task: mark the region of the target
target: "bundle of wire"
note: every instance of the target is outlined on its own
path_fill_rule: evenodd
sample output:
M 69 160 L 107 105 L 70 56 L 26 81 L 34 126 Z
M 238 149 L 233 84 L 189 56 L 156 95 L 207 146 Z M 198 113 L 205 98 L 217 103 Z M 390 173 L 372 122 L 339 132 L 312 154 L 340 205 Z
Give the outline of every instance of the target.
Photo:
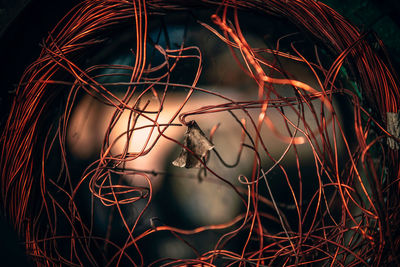
M 399 107 L 400 95 L 397 77 L 382 42 L 370 32 L 363 33 L 327 5 L 313 0 L 229 0 L 225 1 L 87 0 L 77 5 L 58 23 L 43 42 L 41 56 L 27 68 L 20 81 L 12 107 L 1 137 L 1 193 L 4 212 L 24 241 L 26 252 L 37 265 L 100 266 L 106 265 L 159 266 L 185 265 L 189 266 L 293 266 L 308 264 L 338 266 L 380 266 L 400 263 L 397 253 L 400 249 L 400 220 Z M 189 229 L 147 216 L 153 200 L 155 172 L 126 167 L 129 162 L 133 162 L 150 153 L 164 139 L 182 150 L 174 165 L 189 168 L 196 167 L 213 179 L 223 182 L 231 193 L 239 198 L 242 206 L 234 217 L 223 223 L 200 225 Z M 149 26 L 154 19 L 178 12 L 194 13 L 205 9 L 209 21 L 195 19 L 196 23 L 220 41 L 240 68 L 252 81 L 256 99 L 239 101 L 210 88 L 199 87 L 203 64 L 202 48 L 182 41 L 173 48 L 149 37 Z M 77 178 L 67 143 L 68 129 L 73 111 L 80 99 L 86 96 L 113 109 L 97 159 L 86 166 Z M 249 175 L 237 174 L 234 182 L 207 162 L 217 154 L 218 146 L 212 139 L 218 135 L 218 123 L 207 133 L 197 117 L 226 113 L 238 128 L 238 163 L 244 160 L 239 156 L 244 150 L 251 153 L 252 159 L 247 161 L 251 171 Z M 285 35 L 271 48 L 259 48 L 251 46 L 241 23 L 241 12 L 279 18 L 290 23 L 314 43 L 312 58 L 296 48 L 296 40 L 292 38 L 287 52 L 279 46 Z M 122 29 L 130 31 L 135 41 L 131 51 L 132 65 L 98 64 L 88 66 L 85 60 L 94 51 L 106 49 L 110 35 Z M 151 258 L 151 247 L 142 243 L 160 233 L 167 233 L 167 238 L 177 240 L 192 251 L 192 256 L 181 258 L 170 256 Z M 277 64 L 278 58 L 301 63 L 313 74 L 317 86 L 296 79 Z M 175 89 L 185 93 L 174 113 L 165 122 L 160 119 L 167 98 Z M 198 249 L 190 238 L 206 232 L 214 232 L 218 237 L 210 249 Z M 193 77 L 190 83 L 178 82 L 172 78 L 179 64 L 188 60 L 194 73 L 185 76 Z M 336 96 L 351 103 L 351 123 L 344 125 L 334 102 Z M 187 104 L 196 93 L 220 98 L 221 103 L 192 108 Z M 268 141 L 261 134 L 263 128 L 280 140 L 283 152 L 277 157 L 269 152 Z M 113 210 L 106 215 L 108 223 L 105 231 L 96 231 L 96 205 Z M 308 147 L 312 152 L 312 173 L 303 174 L 300 146 Z M 131 151 L 128 143 L 135 142 L 135 132 L 147 128 L 148 135 L 138 151 Z M 288 192 L 285 204 L 281 203 L 273 185 L 274 173 L 280 175 L 279 186 Z M 124 112 L 129 114 L 128 122 L 120 136 L 112 138 L 113 130 Z M 286 133 L 278 129 L 270 115 L 274 109 L 285 123 Z M 169 136 L 167 130 L 176 127 L 186 129 L 185 140 Z M 137 185 L 126 183 L 119 179 L 123 174 L 139 177 L 145 184 Z M 295 156 L 295 171 L 289 171 L 283 160 L 289 151 Z M 89 191 L 89 206 L 80 202 L 78 196 L 84 190 Z M 125 206 L 134 206 L 137 213 L 133 220 L 128 219 Z M 162 56 L 163 61 L 155 66 L 148 50 Z M 126 143 L 119 152 L 114 152 L 117 141 Z M 281 92 L 282 85 L 294 94 L 288 96 Z M 112 87 L 124 88 L 122 94 L 116 94 Z M 294 120 L 289 118 L 287 109 L 298 117 Z M 144 126 L 136 124 L 139 118 L 147 122 Z M 311 193 L 305 193 L 305 187 L 313 189 Z M 118 231 L 118 237 L 112 236 L 111 231 Z M 263 25 L 266 30 L 273 26 Z

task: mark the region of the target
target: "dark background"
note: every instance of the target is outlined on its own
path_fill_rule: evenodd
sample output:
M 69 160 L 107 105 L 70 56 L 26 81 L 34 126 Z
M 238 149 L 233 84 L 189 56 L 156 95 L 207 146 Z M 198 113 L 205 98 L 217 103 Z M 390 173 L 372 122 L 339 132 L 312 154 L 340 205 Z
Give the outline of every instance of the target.
M 0 102 L 0 129 L 2 129 L 18 82 L 25 68 L 38 57 L 41 49 L 40 44 L 47 34 L 64 15 L 70 9 L 80 1 L 76 0 L 60 1 L 38 0 L 0 0 Z M 371 30 L 377 33 L 386 45 L 396 69 L 399 70 L 400 62 L 400 0 L 324 0 L 323 2 L 330 6 L 354 23 L 363 31 Z M 0 215 L 0 266 L 26 266 L 30 264 L 24 255 L 24 248 L 18 241 L 17 235 L 4 217 L 3 211 Z

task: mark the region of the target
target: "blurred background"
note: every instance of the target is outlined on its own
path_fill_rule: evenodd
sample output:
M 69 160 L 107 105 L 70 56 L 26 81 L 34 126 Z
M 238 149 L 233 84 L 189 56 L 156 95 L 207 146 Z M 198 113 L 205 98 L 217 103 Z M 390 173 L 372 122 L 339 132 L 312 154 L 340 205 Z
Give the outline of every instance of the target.
M 163 174 L 154 177 L 155 197 L 156 205 L 146 219 L 159 216 L 163 221 L 180 227 L 189 228 L 204 224 L 222 223 L 233 218 L 240 210 L 240 199 L 232 197 L 225 185 L 209 185 L 212 181 L 198 182 L 198 170 L 184 170 L 174 167 L 169 163 L 180 154 L 178 150 L 166 142 L 153 151 L 159 156 L 149 155 L 133 165 L 127 167 L 159 172 Z M 0 129 L 3 127 L 17 84 L 25 68 L 36 59 L 41 49 L 40 44 L 57 22 L 74 6 L 80 1 L 73 0 L 60 2 L 41 0 L 10 1 L 2 0 L 0 4 L 0 58 L 2 65 L 0 73 L 0 108 L 1 112 Z M 347 18 L 364 31 L 374 31 L 381 37 L 388 49 L 395 68 L 399 71 L 400 57 L 400 2 L 395 0 L 325 0 L 324 2 Z M 112 112 L 98 103 L 94 103 L 88 98 L 82 98 L 72 117 L 68 140 L 69 148 L 76 161 L 84 165 L 92 160 L 98 152 L 106 125 L 96 122 L 99 115 L 107 121 Z M 219 92 L 227 94 L 234 99 L 255 99 L 257 95 L 251 96 L 245 90 L 252 81 L 241 75 L 239 70 L 229 67 L 235 65 L 227 59 L 230 52 L 213 49 L 220 46 L 216 40 L 206 39 L 200 29 L 194 27 L 188 36 L 189 42 L 197 43 L 202 42 L 203 47 L 209 47 L 210 54 L 205 54 L 205 62 L 212 62 L 211 58 L 218 54 L 218 59 L 205 69 L 200 85 L 205 88 L 219 88 Z M 2 213 L 0 223 L 0 253 L 7 265 L 19 266 L 30 263 L 24 255 L 23 247 Z M 240 148 L 232 146 L 224 150 L 224 143 L 235 143 L 240 137 L 240 128 L 234 129 L 232 125 L 223 124 L 215 137 L 214 143 L 221 154 L 229 162 L 234 161 L 235 152 Z M 120 38 L 114 46 L 115 50 L 109 50 L 95 60 L 106 61 L 111 64 L 129 64 L 130 57 L 121 52 L 115 52 L 117 47 L 129 55 L 129 39 Z M 163 241 L 158 244 L 159 256 L 173 255 L 175 257 L 186 257 L 185 247 L 179 248 L 180 243 L 172 244 Z M 282 66 L 289 69 L 302 80 L 313 83 L 311 75 L 298 66 L 281 62 Z M 226 121 L 227 117 L 221 116 L 213 121 L 206 117 L 197 121 L 207 135 L 216 123 Z M 178 45 L 183 37 L 183 29 L 175 21 L 171 21 L 168 30 Z M 198 96 L 192 98 L 191 109 L 206 103 L 212 104 L 219 103 L 217 98 Z M 178 93 L 175 99 L 169 99 L 163 114 L 168 117 L 184 95 Z M 207 249 L 210 240 L 216 240 L 216 236 L 209 234 L 201 238 L 198 245 Z M 250 172 L 240 165 L 237 169 L 230 169 L 233 184 L 239 173 Z M 99 223 L 99 232 L 104 231 L 107 216 L 95 218 Z M 257 39 L 257 31 L 248 36 L 256 47 L 263 45 Z M 168 134 L 178 139 L 186 130 L 182 128 Z M 125 177 L 126 183 L 137 185 L 141 183 L 133 177 Z M 280 155 L 283 147 L 279 145 L 272 149 L 273 155 Z M 215 161 L 210 163 L 213 168 L 220 169 L 224 167 Z M 207 212 L 209 206 L 216 207 L 211 214 Z M 278 34 L 272 30 L 270 38 L 275 38 Z M 273 135 L 264 137 L 271 139 L 271 143 L 275 143 Z M 157 240 L 168 240 L 161 234 Z M 183 176 L 189 179 L 184 180 L 173 178 Z M 132 210 L 132 222 L 135 217 L 135 210 Z M 304 156 L 311 156 L 306 150 Z M 215 72 L 222 69 L 226 73 Z M 140 149 L 140 145 L 131 149 Z M 198 205 L 204 203 L 204 209 Z M 157 34 L 150 31 L 150 36 Z M 287 164 L 292 164 L 289 157 Z M 164 201 L 167 197 L 172 202 Z M 148 246 L 153 246 L 150 239 Z M 212 202 L 204 202 L 205 198 Z M 115 139 L 119 133 L 115 132 Z M 278 191 L 279 184 L 275 184 Z M 124 119 L 121 123 L 123 128 Z M 202 196 L 202 200 L 197 199 Z

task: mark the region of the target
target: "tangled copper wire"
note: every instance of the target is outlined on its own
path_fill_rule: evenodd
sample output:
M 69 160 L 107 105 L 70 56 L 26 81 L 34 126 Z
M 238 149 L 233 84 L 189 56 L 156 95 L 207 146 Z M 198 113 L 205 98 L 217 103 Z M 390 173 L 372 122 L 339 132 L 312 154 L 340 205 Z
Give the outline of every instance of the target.
M 44 42 L 41 54 L 26 70 L 20 81 L 12 107 L 1 137 L 1 193 L 4 212 L 25 242 L 26 252 L 37 265 L 99 266 L 130 265 L 170 266 L 174 265 L 199 266 L 265 266 L 282 265 L 378 266 L 394 264 L 399 265 L 400 235 L 399 221 L 400 191 L 399 139 L 388 118 L 399 111 L 400 96 L 397 76 L 379 38 L 371 38 L 372 33 L 362 33 L 339 14 L 323 3 L 311 0 L 217 1 L 87 0 L 76 6 L 56 25 Z M 193 229 L 185 229 L 153 221 L 145 230 L 138 224 L 152 202 L 153 187 L 149 172 L 124 168 L 126 162 L 134 161 L 150 152 L 160 139 L 166 139 L 180 147 L 204 169 L 226 184 L 242 201 L 243 211 L 230 221 L 221 224 L 200 226 Z M 253 101 L 236 101 L 215 91 L 198 86 L 203 64 L 202 52 L 199 47 L 181 44 L 179 50 L 152 44 L 166 60 L 160 65 L 152 66 L 145 54 L 149 46 L 148 25 L 153 16 L 199 8 L 209 10 L 212 23 L 197 22 L 225 44 L 240 67 L 253 80 L 258 99 Z M 207 164 L 207 153 L 214 153 L 211 145 L 204 154 L 195 153 L 189 145 L 166 134 L 168 128 L 189 126 L 193 117 L 227 111 L 241 128 L 240 151 L 249 149 L 253 153 L 251 177 L 239 176 L 239 184 L 232 183 Z M 66 139 L 70 119 L 78 98 L 81 94 L 88 95 L 113 108 L 114 112 L 107 129 L 98 159 L 88 165 L 80 177 L 72 177 Z M 238 12 L 246 11 L 287 20 L 315 41 L 315 60 L 308 59 L 292 46 L 292 52 L 280 51 L 279 43 L 272 49 L 251 48 L 242 31 Z M 212 250 L 201 252 L 193 248 L 195 257 L 188 259 L 161 258 L 149 262 L 143 255 L 142 240 L 160 232 L 167 232 L 191 247 L 184 237 L 208 231 L 223 231 Z M 91 48 L 104 45 L 108 34 L 122 25 L 132 25 L 136 43 L 132 53 L 134 66 L 100 64 L 83 68 L 82 58 Z M 115 208 L 123 224 L 121 245 L 105 235 L 95 234 L 93 217 L 77 203 L 76 196 L 83 187 L 89 187 L 91 198 L 100 200 L 102 205 Z M 124 111 L 128 111 L 131 119 L 120 139 L 130 142 L 138 118 L 145 118 L 151 131 L 140 152 L 129 151 L 128 145 L 118 154 L 111 152 L 115 142 L 110 135 Z M 265 53 L 305 64 L 317 80 L 319 89 L 293 78 L 266 57 Z M 301 157 L 296 151 L 299 146 L 311 147 L 315 173 L 311 180 L 316 189 L 309 200 L 303 199 L 304 175 L 301 169 Z M 282 186 L 287 187 L 290 193 L 288 203 L 293 205 L 295 222 L 289 221 L 269 184 L 274 169 L 283 174 Z M 158 119 L 171 88 L 184 88 L 186 96 L 167 123 Z M 171 83 L 170 77 L 178 63 L 189 58 L 196 61 L 192 84 Z M 185 105 L 196 92 L 219 97 L 223 104 L 209 105 L 183 112 Z M 333 101 L 336 96 L 344 96 L 352 105 L 352 125 L 342 125 Z M 262 127 L 272 131 L 286 149 L 278 159 L 270 155 L 267 142 L 260 133 Z M 282 160 L 289 149 L 295 151 L 298 173 L 291 178 Z M 113 175 L 133 174 L 148 182 L 146 186 L 134 186 L 118 182 Z M 145 200 L 145 205 L 138 207 L 139 213 L 134 222 L 128 222 L 122 207 Z M 280 132 L 269 117 L 270 109 L 278 110 L 287 128 L 287 133 Z M 146 93 L 155 95 L 159 108 L 149 111 L 141 97 Z M 124 76 L 116 70 L 128 72 L 129 81 L 101 82 L 104 76 Z M 284 98 L 275 85 L 289 85 L 295 96 Z M 319 59 L 320 46 L 334 56 L 329 64 Z M 344 67 L 353 86 L 340 82 L 339 75 Z M 305 116 L 304 109 L 312 111 L 317 127 L 311 126 Z M 283 111 L 283 107 L 290 109 L 298 116 L 298 122 L 290 120 Z M 231 249 L 228 244 L 239 237 L 244 240 L 239 249 Z M 110 88 L 116 85 L 126 88 L 122 96 L 116 95 Z M 274 162 L 271 168 L 260 161 L 266 155 Z M 268 221 L 279 224 L 280 230 L 270 231 Z M 219 132 L 216 126 L 206 137 L 210 139 Z M 109 74 L 99 74 L 98 70 L 114 70 Z M 248 110 L 257 110 L 257 117 L 250 115 Z M 337 152 L 339 142 L 343 143 L 343 151 Z M 345 128 L 351 128 L 350 135 L 345 134 Z M 149 135 L 156 135 L 156 139 L 151 141 Z M 262 210 L 264 204 L 272 209 Z

